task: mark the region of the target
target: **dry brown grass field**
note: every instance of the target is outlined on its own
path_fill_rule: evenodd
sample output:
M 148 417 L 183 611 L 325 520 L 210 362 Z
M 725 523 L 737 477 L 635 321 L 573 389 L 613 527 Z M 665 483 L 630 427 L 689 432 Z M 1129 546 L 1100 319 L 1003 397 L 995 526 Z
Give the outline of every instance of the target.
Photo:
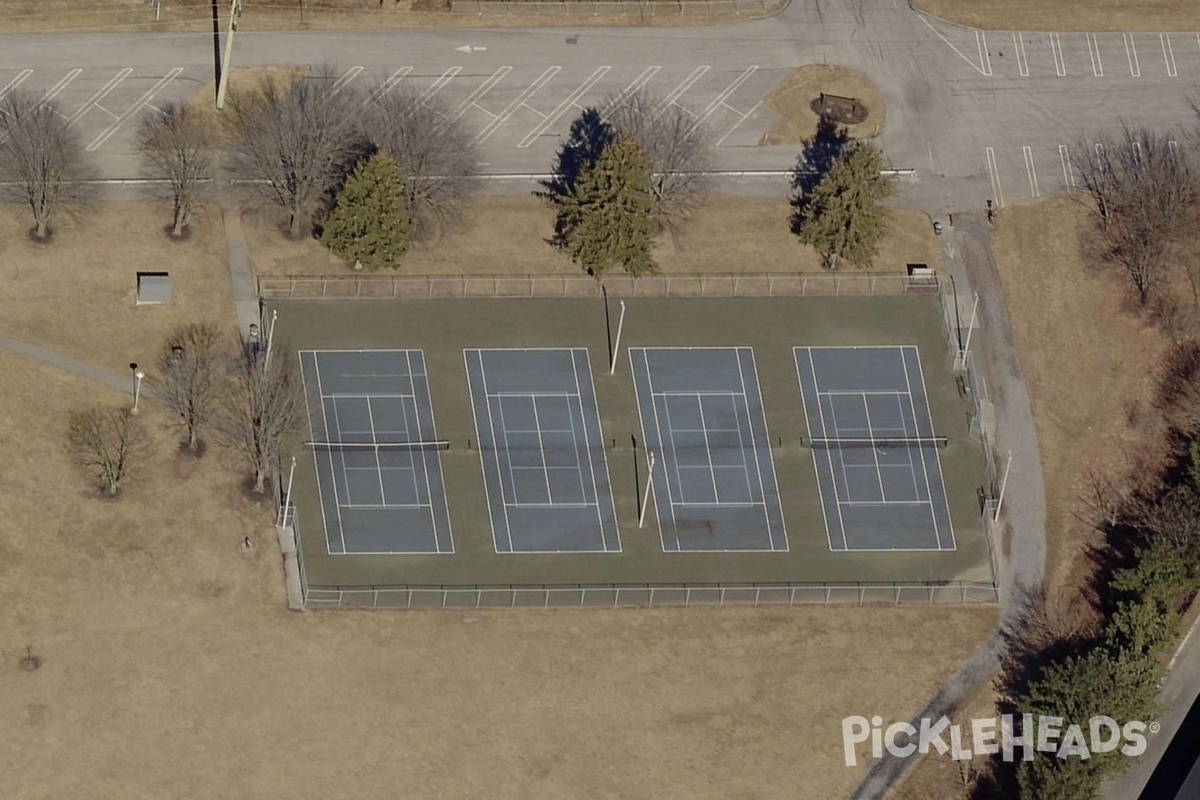
M 1195 31 L 1200 25 L 1200 0 L 990 0 L 986 3 L 975 0 L 913 0 L 917 8 L 952 21 L 983 28 L 1005 30 L 1088 31 Z
M 664 274 L 784 272 L 821 272 L 820 258 L 810 248 L 800 245 L 788 229 L 790 206 L 786 200 L 714 194 L 675 237 L 661 235 L 655 255 Z M 474 198 L 463 223 L 431 246 L 414 246 L 401 262 L 399 274 L 421 275 L 434 274 L 582 274 L 580 268 L 544 242 L 553 233 L 553 210 L 532 196 L 481 195 Z M 272 214 L 245 213 L 244 231 L 255 268 L 259 275 L 307 275 L 352 274 L 346 265 L 312 239 L 288 241 L 271 222 Z M 893 230 L 881 246 L 874 269 L 898 273 L 909 262 L 941 263 L 929 216 L 919 212 L 893 208 Z
M 784 794 L 831 798 L 847 791 L 863 771 L 842 766 L 840 720 L 849 713 L 908 717 L 992 628 L 996 609 L 984 607 L 709 609 L 525 612 L 287 612 L 270 505 L 246 497 L 233 456 L 216 441 L 200 462 L 180 458 L 166 411 L 142 405 L 157 446 L 142 478 L 117 502 L 102 501 L 67 461 L 63 443 L 68 411 L 93 403 L 127 404 L 129 398 L 0 350 L 0 449 L 0 706 L 0 797 L 37 798 L 382 797 L 402 790 L 416 797 L 560 798 L 564 797 L 771 798 Z M 54 244 L 38 248 L 22 237 L 25 223 L 5 208 L 0 265 L 2 331 L 119 370 L 172 323 L 198 315 L 234 324 L 217 212 L 202 221 L 192 241 L 171 244 L 161 233 L 165 210 L 150 204 L 119 204 L 79 227 L 63 226 Z M 179 276 L 177 307 L 133 309 L 132 274 L 137 266 L 167 264 Z M 44 661 L 36 672 L 19 668 L 27 645 Z
M 815 64 L 799 68 L 766 95 L 763 103 L 780 115 L 780 120 L 762 138 L 762 145 L 798 144 L 812 137 L 817 131 L 819 117 L 809 104 L 823 92 L 857 99 L 867 109 L 867 119 L 860 123 L 843 126 L 852 138 L 867 138 L 879 135 L 885 128 L 885 107 L 879 90 L 866 76 L 854 70 L 835 65 Z

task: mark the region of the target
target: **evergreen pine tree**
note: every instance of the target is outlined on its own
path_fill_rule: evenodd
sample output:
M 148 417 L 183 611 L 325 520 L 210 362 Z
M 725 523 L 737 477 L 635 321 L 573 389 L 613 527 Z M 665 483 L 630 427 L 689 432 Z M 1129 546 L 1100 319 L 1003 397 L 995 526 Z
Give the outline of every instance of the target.
M 359 164 L 338 195 L 336 204 L 325 224 L 320 241 L 330 250 L 348 262 L 357 262 L 373 270 L 384 267 L 395 268 L 408 247 L 411 228 L 411 217 L 404 201 L 404 176 L 392 158 L 381 152 Z
M 591 275 L 599 275 L 613 266 L 619 266 L 635 277 L 656 272 L 658 268 L 651 254 L 656 227 L 652 175 L 646 156 L 631 139 L 620 138 L 607 143 L 595 163 L 586 166 L 566 193 L 550 195 L 549 201 L 557 210 L 555 234 L 550 241 L 552 245 L 565 251 Z

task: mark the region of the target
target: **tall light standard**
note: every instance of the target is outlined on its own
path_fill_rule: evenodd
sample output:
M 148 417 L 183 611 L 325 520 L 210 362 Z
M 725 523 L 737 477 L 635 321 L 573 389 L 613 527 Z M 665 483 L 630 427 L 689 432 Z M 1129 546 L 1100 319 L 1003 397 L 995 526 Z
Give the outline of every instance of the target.
M 130 413 L 136 416 L 139 412 L 140 388 L 146 373 L 134 362 L 129 365 L 133 371 L 134 383 L 134 401 Z

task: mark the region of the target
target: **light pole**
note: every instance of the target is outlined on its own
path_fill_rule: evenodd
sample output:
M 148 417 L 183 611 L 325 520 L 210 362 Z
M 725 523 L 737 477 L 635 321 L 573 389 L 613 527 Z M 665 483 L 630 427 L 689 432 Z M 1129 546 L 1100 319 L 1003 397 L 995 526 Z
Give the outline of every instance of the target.
M 619 353 L 620 341 L 626 309 L 625 300 L 620 300 L 620 312 L 617 330 L 615 343 L 610 364 L 610 375 L 615 374 L 615 369 L 616 363 Z
M 274 330 L 277 319 L 277 310 L 273 310 L 271 320 L 270 326 L 266 334 L 266 349 L 263 366 L 264 372 L 269 365 Z
M 140 388 L 146 373 L 134 362 L 129 365 L 133 371 L 134 383 L 134 401 L 130 413 L 136 416 L 139 412 Z
M 225 98 L 229 75 L 232 50 L 233 34 L 236 30 L 237 18 L 241 12 L 241 5 L 240 0 L 231 0 L 229 30 L 226 40 L 223 62 L 223 68 L 219 76 L 216 100 L 216 109 L 223 110 Z

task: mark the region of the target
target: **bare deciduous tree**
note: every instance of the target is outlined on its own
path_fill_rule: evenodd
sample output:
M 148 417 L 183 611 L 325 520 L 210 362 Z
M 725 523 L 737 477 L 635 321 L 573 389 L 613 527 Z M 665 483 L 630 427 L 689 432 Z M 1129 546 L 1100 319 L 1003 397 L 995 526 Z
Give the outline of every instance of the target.
M 173 206 L 173 219 L 171 236 L 177 238 L 184 236 L 194 207 L 211 193 L 211 184 L 217 159 L 216 132 L 207 119 L 188 106 L 168 101 L 158 109 L 149 109 L 140 121 L 139 140 L 145 170 L 151 177 L 166 181 Z
M 77 130 L 69 125 L 67 117 L 58 112 L 53 101 L 43 102 L 36 94 L 18 89 L 7 94 L 0 103 L 0 181 L 10 182 L 9 193 L 16 201 L 29 204 L 35 223 L 33 234 L 38 240 L 46 241 L 52 235 L 51 220 L 58 212 L 75 216 L 94 198 L 95 188 L 87 182 L 96 176 Z
M 68 425 L 68 450 L 76 465 L 98 482 L 108 496 L 115 497 L 130 480 L 135 477 L 150 453 L 150 439 L 142 423 L 125 408 L 96 407 L 71 413 Z
M 617 135 L 631 138 L 647 156 L 654 175 L 654 190 L 661 224 L 672 225 L 681 222 L 701 202 L 711 187 L 710 173 L 714 166 L 711 129 L 686 109 L 648 90 L 641 89 L 624 98 L 616 95 L 609 98 L 607 120 Z
M 186 434 L 186 447 L 199 455 L 200 432 L 212 419 L 217 410 L 230 359 L 230 349 L 224 336 L 215 324 L 209 322 L 181 324 L 166 340 L 159 357 L 159 366 L 164 377 L 163 401 L 180 416 L 180 423 Z
M 405 175 L 405 198 L 414 222 L 414 237 L 421 240 L 438 234 L 460 214 L 465 201 L 476 189 L 479 160 L 473 140 L 475 134 L 459 119 L 454 118 L 452 106 L 439 95 L 423 98 L 413 87 L 403 84 L 393 89 L 381 84 L 371 94 L 361 126 L 361 133 L 376 148 L 392 157 Z
M 230 442 L 254 475 L 254 492 L 265 492 L 265 481 L 285 442 L 300 430 L 305 406 L 301 380 L 296 364 L 283 347 L 278 346 L 269 359 L 258 348 L 246 347 L 238 361 L 223 403 L 229 422 L 227 433 Z
M 344 168 L 348 149 L 353 146 L 352 127 L 357 107 L 361 100 L 351 89 L 338 84 L 331 68 L 322 66 L 293 86 L 269 77 L 264 79 L 259 92 L 235 96 L 229 106 L 234 134 L 228 154 L 228 166 L 231 174 L 254 182 L 245 185 L 263 199 L 283 209 L 288 214 L 288 236 L 298 239 L 305 234 L 319 201 Z

